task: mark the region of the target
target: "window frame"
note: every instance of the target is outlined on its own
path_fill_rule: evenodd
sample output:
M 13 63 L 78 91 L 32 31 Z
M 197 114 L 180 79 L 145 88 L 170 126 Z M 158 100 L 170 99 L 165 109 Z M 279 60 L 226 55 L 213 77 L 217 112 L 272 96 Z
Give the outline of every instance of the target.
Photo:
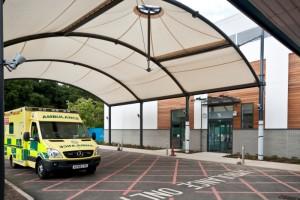
M 244 129 L 254 129 L 254 103 L 241 103 L 240 111 L 241 115 L 240 119 L 241 123 L 241 127 L 239 128 Z M 252 107 L 252 120 L 251 125 L 252 123 L 252 128 L 245 128 L 243 125 L 243 106 L 245 105 L 251 105 Z
M 36 134 L 39 138 L 38 122 L 37 124 L 37 122 L 32 122 L 31 125 L 30 129 L 31 127 L 30 132 L 30 137 L 33 138 L 34 137 L 33 134 L 33 124 L 35 124 L 36 130 L 37 131 Z
M 9 134 L 14 134 L 14 124 L 15 123 L 11 122 L 9 124 L 9 131 L 8 129 Z M 12 126 L 11 127 L 11 125 L 12 125 Z

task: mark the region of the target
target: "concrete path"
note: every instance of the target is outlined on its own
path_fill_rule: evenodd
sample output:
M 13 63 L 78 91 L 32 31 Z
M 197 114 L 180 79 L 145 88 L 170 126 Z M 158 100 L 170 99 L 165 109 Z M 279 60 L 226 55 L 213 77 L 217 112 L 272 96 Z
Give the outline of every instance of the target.
M 179 158 L 189 159 L 196 160 L 206 161 L 222 163 L 231 164 L 235 164 L 237 163 L 237 159 L 233 158 L 227 158 L 223 156 L 227 155 L 229 154 L 222 153 L 204 152 L 200 152 L 198 153 L 189 154 L 181 153 L 176 153 L 176 157 Z M 251 160 L 247 160 L 246 158 L 245 162 L 245 166 L 260 167 L 275 169 L 283 170 L 300 171 L 300 165 L 296 164 L 290 164 L 275 162 L 263 161 Z M 166 149 L 160 150 L 149 150 L 141 149 L 127 148 L 123 148 L 123 151 L 130 152 L 142 153 L 146 154 L 163 156 L 167 156 L 167 151 Z M 111 150 L 115 150 L 118 148 L 111 146 L 101 145 L 99 146 L 103 149 Z M 170 153 L 170 148 L 168 151 L 169 155 Z

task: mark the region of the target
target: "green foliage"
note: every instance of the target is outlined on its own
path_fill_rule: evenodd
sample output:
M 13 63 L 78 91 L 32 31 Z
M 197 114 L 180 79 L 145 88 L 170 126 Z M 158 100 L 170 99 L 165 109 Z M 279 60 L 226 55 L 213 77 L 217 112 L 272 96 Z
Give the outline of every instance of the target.
M 87 127 L 103 127 L 103 123 L 104 109 L 103 103 L 99 101 L 96 101 L 90 98 L 88 99 L 83 98 L 79 98 L 76 102 L 72 103 L 73 102 L 69 102 L 67 103 L 68 107 L 69 110 L 78 112 Z
M 60 108 L 67 108 L 66 101 L 75 102 L 77 99 L 82 97 L 93 98 L 93 96 L 89 94 L 82 90 L 66 85 L 56 83 L 51 81 L 37 80 L 9 80 L 5 82 L 5 111 L 25 106 L 39 107 Z

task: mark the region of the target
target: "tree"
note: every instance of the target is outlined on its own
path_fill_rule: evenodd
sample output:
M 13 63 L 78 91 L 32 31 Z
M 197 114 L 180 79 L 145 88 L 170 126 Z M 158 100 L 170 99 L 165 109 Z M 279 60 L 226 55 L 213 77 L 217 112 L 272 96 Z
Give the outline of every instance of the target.
M 52 81 L 38 80 L 5 80 L 5 111 L 25 106 L 34 107 L 64 108 L 63 109 L 67 108 L 66 101 L 75 102 L 78 98 L 84 97 L 96 99 L 97 98 L 88 93 L 82 90 L 66 85 L 57 83 Z
M 83 98 L 79 98 L 76 102 L 72 103 L 73 102 L 67 102 L 68 108 L 71 111 L 75 111 L 79 113 L 82 119 L 87 127 L 103 127 L 103 123 L 104 119 L 103 120 L 104 112 L 104 106 L 102 102 L 94 100 L 90 98 L 87 99 Z

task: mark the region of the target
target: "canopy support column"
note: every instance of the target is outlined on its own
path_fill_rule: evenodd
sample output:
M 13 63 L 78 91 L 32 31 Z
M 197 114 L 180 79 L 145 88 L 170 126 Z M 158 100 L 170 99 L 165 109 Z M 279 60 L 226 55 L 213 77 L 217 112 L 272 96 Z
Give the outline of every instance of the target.
M 264 76 L 264 31 L 263 29 L 261 35 L 260 54 L 260 73 L 259 77 L 260 81 L 259 90 L 259 112 L 258 131 L 258 160 L 263 160 L 264 156 L 264 87 L 265 83 Z
M 0 199 L 4 199 L 4 67 L 3 48 L 3 0 L 0 0 L 1 7 L 0 10 L 0 63 L 1 61 L 0 68 Z
M 111 106 L 108 106 L 109 110 L 109 116 L 108 121 L 109 119 L 108 124 L 108 139 L 110 146 L 112 144 L 111 137 Z
M 185 115 L 185 120 L 186 118 L 185 123 L 185 153 L 189 153 L 190 149 L 190 131 L 189 116 L 189 98 L 191 97 L 187 96 L 186 95 L 186 100 Z
M 140 147 L 143 148 L 143 102 L 141 102 L 140 105 Z

